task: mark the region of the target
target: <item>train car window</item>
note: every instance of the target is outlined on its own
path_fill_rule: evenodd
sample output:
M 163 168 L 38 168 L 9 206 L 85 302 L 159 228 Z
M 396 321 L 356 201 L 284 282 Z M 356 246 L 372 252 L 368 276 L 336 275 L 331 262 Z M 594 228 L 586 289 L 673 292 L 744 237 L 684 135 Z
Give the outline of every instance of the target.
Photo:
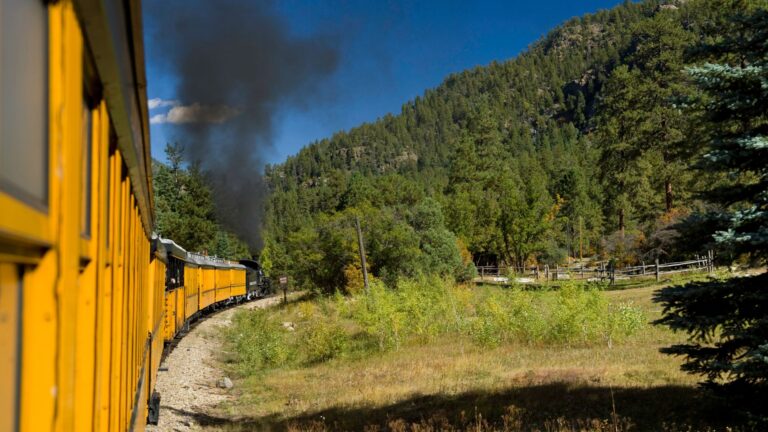
M 40 1 L 17 0 L 0 0 L 0 190 L 41 211 L 46 212 L 48 204 L 48 18 L 45 2 Z
M 172 256 L 169 256 L 167 265 L 166 270 L 166 287 L 169 289 L 180 287 L 184 285 L 184 261 Z
M 82 193 L 81 197 L 82 201 L 81 210 L 81 236 L 90 238 L 91 230 L 91 197 L 92 175 L 92 142 L 93 112 L 84 97 L 83 109 L 82 154 L 83 159 L 82 166 Z
M 112 207 L 112 203 L 110 202 L 112 191 L 112 161 L 116 151 L 116 145 L 117 139 L 114 130 L 110 122 L 109 137 L 109 147 L 107 163 L 107 181 L 105 205 L 107 206 L 106 211 L 105 223 L 106 233 L 105 239 L 107 248 L 110 248 L 110 229 L 111 219 L 110 210 Z
M 83 64 L 83 96 L 82 147 L 83 167 L 81 183 L 83 189 L 82 191 L 81 234 L 83 237 L 90 238 L 91 232 L 92 192 L 93 160 L 93 148 L 94 144 L 93 127 L 93 121 L 94 111 L 98 106 L 100 102 L 100 85 L 97 77 L 96 70 L 88 50 L 86 50 L 84 55 Z
M 170 257 L 169 256 L 168 261 L 168 262 L 166 266 L 166 278 L 165 282 L 166 290 L 171 287 L 170 283 L 172 278 L 173 271 L 172 270 L 172 262 Z

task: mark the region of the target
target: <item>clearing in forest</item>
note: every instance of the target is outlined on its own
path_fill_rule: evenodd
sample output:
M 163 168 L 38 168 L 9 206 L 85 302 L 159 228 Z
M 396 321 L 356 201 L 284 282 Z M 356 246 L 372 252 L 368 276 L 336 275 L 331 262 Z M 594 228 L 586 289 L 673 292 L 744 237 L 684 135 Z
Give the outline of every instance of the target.
M 538 289 L 457 286 L 438 279 L 403 281 L 395 291 L 374 284 L 370 296 L 301 298 L 272 309 L 242 311 L 234 315 L 232 325 L 221 332 L 225 349 L 220 356 L 221 367 L 236 379 L 231 397 L 207 414 L 200 423 L 211 430 L 532 430 L 562 431 L 583 430 L 713 430 L 739 423 L 719 402 L 696 387 L 696 378 L 679 371 L 680 361 L 659 353 L 658 349 L 684 340 L 684 336 L 650 324 L 662 311 L 650 300 L 657 286 L 605 291 L 599 286 L 570 283 Z

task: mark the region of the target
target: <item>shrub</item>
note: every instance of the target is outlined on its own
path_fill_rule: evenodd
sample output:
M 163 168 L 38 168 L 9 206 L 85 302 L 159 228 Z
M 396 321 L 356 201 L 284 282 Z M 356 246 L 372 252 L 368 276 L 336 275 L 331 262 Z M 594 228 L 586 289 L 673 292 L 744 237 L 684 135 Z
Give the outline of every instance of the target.
M 603 294 L 594 288 L 583 288 L 575 284 L 568 283 L 563 285 L 556 293 L 551 313 L 551 323 L 547 337 L 550 341 L 568 344 L 584 345 L 600 340 L 607 330 L 604 325 L 606 319 L 609 314 L 608 303 Z
M 263 369 L 282 365 L 292 360 L 295 354 L 286 336 L 286 330 L 278 323 L 270 319 L 267 312 L 263 310 L 240 311 L 233 317 L 233 324 L 227 332 L 226 337 L 234 353 L 236 362 L 241 373 L 246 375 L 254 374 Z
M 571 283 L 562 286 L 560 290 L 548 292 L 536 292 L 514 289 L 510 291 L 486 293 L 477 303 L 475 315 L 467 332 L 473 341 L 482 346 L 496 346 L 505 342 L 565 344 L 570 345 L 589 345 L 605 341 L 610 344 L 617 339 L 634 334 L 645 325 L 646 319 L 641 310 L 629 304 L 622 304 L 617 307 L 611 306 L 601 291 L 592 287 L 584 287 Z
M 396 349 L 406 343 L 425 343 L 443 335 L 467 337 L 480 346 L 493 347 L 506 343 L 539 343 L 577 345 L 581 346 L 605 342 L 609 344 L 642 330 L 646 320 L 641 310 L 630 304 L 611 305 L 601 290 L 593 286 L 585 287 L 571 282 L 564 284 L 560 290 L 532 291 L 518 288 L 504 289 L 489 288 L 478 290 L 456 285 L 438 277 L 420 277 L 400 280 L 396 289 L 389 288 L 380 280 L 372 281 L 369 295 L 345 296 L 337 294 L 269 312 L 264 310 L 243 311 L 234 316 L 234 325 L 226 332 L 239 369 L 245 374 L 254 374 L 263 369 L 302 362 L 315 363 L 349 355 L 366 355 L 372 351 Z M 289 331 L 280 324 L 286 320 L 298 322 L 297 331 Z
M 512 316 L 502 305 L 499 296 L 491 294 L 482 299 L 477 307 L 477 315 L 473 321 L 470 330 L 470 335 L 477 344 L 484 346 L 494 347 L 498 345 L 507 338 Z
M 302 341 L 303 349 L 306 355 L 306 360 L 311 363 L 321 362 L 341 356 L 347 351 L 349 344 L 349 337 L 347 333 L 337 322 L 320 319 L 311 322 Z
M 363 331 L 376 339 L 381 350 L 399 347 L 402 341 L 402 334 L 405 329 L 406 320 L 404 314 L 398 307 L 397 295 L 394 291 L 387 289 L 382 282 L 373 282 L 370 287 L 370 295 L 364 297 L 352 307 L 351 317 L 362 327 Z

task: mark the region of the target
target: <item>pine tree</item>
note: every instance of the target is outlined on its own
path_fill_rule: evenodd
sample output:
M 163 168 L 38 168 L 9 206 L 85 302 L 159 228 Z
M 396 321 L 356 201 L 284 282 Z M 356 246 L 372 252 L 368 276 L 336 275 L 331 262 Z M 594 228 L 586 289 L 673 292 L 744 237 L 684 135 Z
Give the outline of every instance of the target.
M 157 161 L 153 161 L 153 183 L 157 221 L 156 226 L 157 233 L 163 237 L 172 239 L 188 250 L 206 253 L 232 259 L 246 258 L 250 256 L 247 245 L 233 234 L 222 229 L 215 217 L 215 205 L 210 185 L 197 163 L 184 167 L 183 146 L 168 143 L 165 150 L 169 164 L 165 165 Z
M 689 69 L 689 73 L 704 95 L 695 105 L 704 112 L 710 144 L 702 164 L 706 170 L 715 170 L 727 173 L 734 181 L 731 185 L 719 188 L 710 195 L 710 199 L 724 208 L 720 218 L 727 220 L 727 229 L 715 232 L 714 237 L 719 244 L 741 253 L 750 253 L 754 259 L 765 260 L 768 256 L 768 87 L 768 10 L 741 8 L 732 18 L 728 29 L 712 43 L 702 47 L 702 52 L 718 61 Z M 656 323 L 689 333 L 689 342 L 662 349 L 664 353 L 685 356 L 684 370 L 706 376 L 708 385 L 739 391 L 753 400 L 768 397 L 768 272 L 752 276 L 695 283 L 662 289 L 654 298 L 664 306 L 664 316 Z

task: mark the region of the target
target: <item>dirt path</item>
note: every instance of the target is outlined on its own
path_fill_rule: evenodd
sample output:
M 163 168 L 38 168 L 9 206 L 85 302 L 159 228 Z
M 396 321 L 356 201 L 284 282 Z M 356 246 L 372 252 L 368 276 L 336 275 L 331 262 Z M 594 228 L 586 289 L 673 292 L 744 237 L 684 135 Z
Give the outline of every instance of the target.
M 161 405 L 159 422 L 156 426 L 148 425 L 147 430 L 153 432 L 182 432 L 200 430 L 199 426 L 195 420 L 196 416 L 203 415 L 222 402 L 232 398 L 228 390 L 217 385 L 226 375 L 219 367 L 215 354 L 221 350 L 221 342 L 218 337 L 218 328 L 230 325 L 233 314 L 238 310 L 268 307 L 282 301 L 282 295 L 250 302 L 225 310 L 213 314 L 196 323 L 164 360 L 160 368 L 156 390 L 161 394 Z

